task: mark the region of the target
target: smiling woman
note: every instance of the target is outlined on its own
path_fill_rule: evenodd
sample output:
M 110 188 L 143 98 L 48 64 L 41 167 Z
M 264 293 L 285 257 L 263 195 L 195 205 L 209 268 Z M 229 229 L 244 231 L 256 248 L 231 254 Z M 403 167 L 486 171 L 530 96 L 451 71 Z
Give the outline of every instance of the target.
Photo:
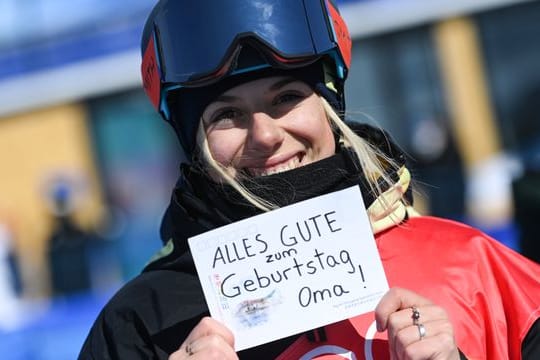
M 307 84 L 293 78 L 271 77 L 245 83 L 225 92 L 207 107 L 203 113 L 203 123 L 210 152 L 218 163 L 225 167 L 234 176 L 239 170 L 250 176 L 264 176 L 293 169 L 333 155 L 335 151 L 332 131 L 322 104 L 321 100 Z
M 303 166 L 333 155 L 335 151 L 332 131 L 321 100 L 307 84 L 291 77 L 270 77 L 249 82 L 227 91 L 208 106 L 203 113 L 199 137 L 202 141 L 203 157 L 209 163 L 215 166 L 209 170 L 215 180 L 223 179 L 230 184 L 242 188 L 236 180 L 245 177 L 254 177 L 271 175 Z M 264 209 L 265 202 L 256 200 L 256 196 L 246 191 L 242 191 L 249 201 Z
M 394 182 L 386 175 L 391 170 L 396 171 L 400 168 L 396 161 L 353 132 L 343 121 L 329 102 L 336 103 L 336 94 L 328 90 L 319 94 L 313 90 L 322 87 L 324 70 L 328 65 L 324 60 L 306 68 L 288 70 L 285 76 L 270 76 L 250 81 L 250 77 L 232 77 L 234 87 L 227 89 L 227 80 L 220 81 L 214 90 L 211 85 L 206 87 L 210 94 L 222 93 L 211 100 L 203 110 L 197 134 L 197 150 L 205 165 L 203 169 L 217 182 L 225 182 L 235 188 L 249 203 L 263 210 L 276 208 L 276 204 L 248 191 L 244 183 L 251 179 L 280 173 L 310 164 L 334 155 L 336 151 L 335 137 L 340 133 L 341 143 L 351 148 L 357 154 L 358 166 L 363 172 L 372 192 L 381 193 L 381 181 L 390 187 Z M 383 168 L 381 160 L 386 164 Z
M 126 285 L 105 307 L 93 327 L 81 352 L 80 359 L 269 359 L 330 358 L 327 353 L 316 355 L 312 350 L 326 346 L 348 349 L 358 359 L 408 359 L 513 358 L 534 359 L 540 349 L 537 318 L 540 314 L 540 268 L 476 230 L 451 221 L 419 216 L 412 207 L 411 178 L 404 155 L 383 130 L 345 120 L 344 85 L 350 64 L 351 44 L 347 29 L 332 0 L 198 0 L 160 0 L 146 23 L 142 44 L 144 89 L 155 107 L 176 132 L 185 155 L 182 172 L 162 223 L 161 234 L 165 247 L 132 282 Z M 373 270 L 353 260 L 352 253 L 339 249 L 339 243 L 327 250 L 314 249 L 310 260 L 300 262 L 301 242 L 326 241 L 325 232 L 342 232 L 334 212 L 309 211 L 314 216 L 281 227 L 280 237 L 265 238 L 254 229 L 236 232 L 233 244 L 217 237 L 211 279 L 199 279 L 188 245 L 207 247 L 208 243 L 197 243 L 195 236 L 233 222 L 353 186 L 360 189 L 380 257 L 390 287 L 374 311 L 242 351 L 235 352 L 235 334 L 228 327 L 209 317 L 200 281 L 210 281 L 222 289 L 214 294 L 223 308 L 234 298 L 243 304 L 242 320 L 252 327 L 264 321 L 268 302 L 294 298 L 300 309 L 338 298 L 343 307 L 366 299 L 351 296 L 353 287 L 341 285 L 344 273 L 358 275 L 358 288 L 364 288 L 364 273 Z M 282 283 L 324 271 L 332 272 L 332 284 L 311 287 L 299 286 L 295 294 L 273 291 Z M 225 264 L 255 257 L 275 245 L 283 247 L 245 271 L 225 272 Z M 268 271 L 259 266 L 270 259 L 279 268 Z M 355 222 L 363 214 L 347 213 Z

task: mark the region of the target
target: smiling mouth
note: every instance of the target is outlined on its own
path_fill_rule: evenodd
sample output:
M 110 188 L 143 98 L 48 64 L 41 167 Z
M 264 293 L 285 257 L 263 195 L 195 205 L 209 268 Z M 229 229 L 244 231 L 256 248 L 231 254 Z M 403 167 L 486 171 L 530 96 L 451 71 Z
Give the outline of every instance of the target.
M 306 164 L 302 163 L 306 154 L 301 154 L 291 158 L 287 161 L 273 166 L 261 168 L 251 167 L 245 169 L 248 174 L 254 177 L 258 177 L 267 176 L 295 169 Z

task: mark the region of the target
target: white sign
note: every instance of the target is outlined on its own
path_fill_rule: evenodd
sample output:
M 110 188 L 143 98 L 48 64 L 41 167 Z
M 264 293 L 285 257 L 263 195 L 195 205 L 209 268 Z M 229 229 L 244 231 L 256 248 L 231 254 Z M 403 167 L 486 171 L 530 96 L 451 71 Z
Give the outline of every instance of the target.
M 336 322 L 374 310 L 377 303 L 388 288 L 387 282 L 360 192 L 357 186 L 315 198 L 246 219 L 188 239 L 211 316 L 225 324 L 235 334 L 235 346 L 238 351 Z

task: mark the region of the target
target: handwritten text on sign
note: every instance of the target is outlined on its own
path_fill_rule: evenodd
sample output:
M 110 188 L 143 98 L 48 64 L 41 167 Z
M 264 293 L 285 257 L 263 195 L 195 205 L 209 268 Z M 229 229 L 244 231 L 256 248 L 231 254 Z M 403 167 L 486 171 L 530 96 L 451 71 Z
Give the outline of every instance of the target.
M 330 194 L 325 195 L 253 217 L 216 229 L 189 239 L 189 243 L 211 315 L 228 326 L 235 335 L 237 351 L 352 317 L 373 310 L 388 287 L 359 188 L 353 187 Z

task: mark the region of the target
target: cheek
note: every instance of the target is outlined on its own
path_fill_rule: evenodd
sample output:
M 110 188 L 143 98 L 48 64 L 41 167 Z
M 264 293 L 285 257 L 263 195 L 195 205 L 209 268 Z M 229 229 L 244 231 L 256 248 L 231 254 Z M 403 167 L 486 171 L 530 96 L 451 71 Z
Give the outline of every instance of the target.
M 325 157 L 331 156 L 331 155 L 335 154 L 335 147 L 336 147 L 334 135 L 332 131 L 331 127 L 329 123 L 325 117 L 324 122 L 324 129 L 319 137 L 320 144 L 321 150 L 321 154 Z
M 335 152 L 335 139 L 325 112 L 323 108 L 318 106 L 310 112 L 309 116 L 306 120 L 307 124 L 305 131 L 306 138 L 310 141 L 311 145 L 321 158 L 327 157 L 333 155 Z
M 233 162 L 242 145 L 242 136 L 232 129 L 227 130 L 220 130 L 212 131 L 207 134 L 208 146 L 213 158 L 219 163 L 226 166 Z

